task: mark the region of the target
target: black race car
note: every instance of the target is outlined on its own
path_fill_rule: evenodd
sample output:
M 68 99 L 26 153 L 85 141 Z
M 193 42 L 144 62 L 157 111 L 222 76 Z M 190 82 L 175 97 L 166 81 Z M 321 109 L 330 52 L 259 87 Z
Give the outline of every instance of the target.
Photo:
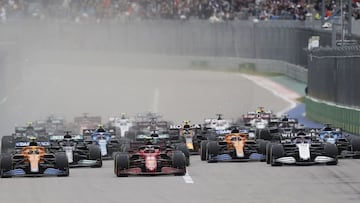
M 281 140 L 281 142 L 277 143 L 268 143 L 266 151 L 266 160 L 267 164 L 271 164 L 273 166 L 280 166 L 284 164 L 292 164 L 303 165 L 318 164 L 337 165 L 338 161 L 338 150 L 335 144 L 328 143 L 320 141 L 310 134 L 299 132 L 296 136 L 286 139 Z
M 87 167 L 85 166 L 94 167 L 102 167 L 102 159 L 101 152 L 99 146 L 91 144 L 87 144 L 84 140 L 82 135 L 72 135 L 68 132 L 64 135 L 54 135 L 50 136 L 51 150 L 55 152 L 65 152 L 69 163 L 69 167 Z

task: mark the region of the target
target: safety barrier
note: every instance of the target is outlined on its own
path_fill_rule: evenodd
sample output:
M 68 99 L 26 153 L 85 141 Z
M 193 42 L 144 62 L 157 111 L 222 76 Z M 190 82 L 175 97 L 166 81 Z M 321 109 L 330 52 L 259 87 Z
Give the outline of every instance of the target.
M 338 127 L 340 127 L 347 131 L 355 134 L 360 135 L 360 109 L 356 108 L 351 108 L 330 103 L 323 101 L 317 100 L 308 96 L 305 100 L 306 108 L 306 116 L 311 119 L 317 121 L 324 123 L 328 123 Z

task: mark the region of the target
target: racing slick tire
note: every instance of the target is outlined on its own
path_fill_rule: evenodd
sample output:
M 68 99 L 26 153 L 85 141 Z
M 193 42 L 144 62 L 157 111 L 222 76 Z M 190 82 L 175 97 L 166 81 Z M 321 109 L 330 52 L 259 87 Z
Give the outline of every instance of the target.
M 69 176 L 69 166 L 68 159 L 65 153 L 63 152 L 57 152 L 59 153 L 55 153 L 55 167 L 60 170 L 66 173 L 58 175 L 59 176 Z
M 219 147 L 217 142 L 215 141 L 210 141 L 209 143 L 208 141 L 207 148 L 207 153 L 208 161 L 209 163 L 213 162 L 217 162 L 216 161 L 212 159 L 211 161 L 210 157 L 212 157 L 217 156 L 219 153 Z
M 120 152 L 118 154 L 117 152 L 114 158 L 114 172 L 117 177 L 126 177 L 129 175 L 121 173 L 121 170 L 124 170 L 129 169 L 130 162 L 128 153 Z
M 327 143 L 326 143 L 324 147 L 324 151 L 325 155 L 329 157 L 334 158 L 334 161 L 328 162 L 327 161 L 326 165 L 337 165 L 338 163 L 338 149 L 336 145 L 335 144 Z
M 136 134 L 136 132 L 134 131 L 128 131 L 126 132 L 125 133 L 125 138 L 127 138 L 131 140 L 135 140 Z
M 4 175 L 4 172 L 9 171 L 13 169 L 13 167 L 12 162 L 13 164 L 12 156 L 9 154 L 2 154 L 0 158 L 0 172 L 1 178 L 5 178 L 10 177 L 12 176 L 8 176 Z
M 178 145 L 177 145 L 176 149 L 182 152 L 183 152 L 184 156 L 185 154 L 186 162 L 186 166 L 189 166 L 190 164 L 190 152 L 188 148 L 187 148 L 185 144 L 180 144 Z
M 271 159 L 270 157 L 271 166 L 282 166 L 282 163 L 279 163 L 274 160 L 281 157 L 284 155 L 284 149 L 282 145 L 280 144 L 274 144 L 273 146 L 272 144 L 271 151 Z
M 268 143 L 270 143 L 269 141 L 265 140 L 261 140 L 257 141 L 259 142 L 259 153 L 263 155 L 263 157 L 267 156 L 266 155 L 266 148 Z M 261 160 L 262 162 L 266 161 L 266 158 L 263 158 Z
M 208 140 L 211 141 L 216 141 L 217 140 L 217 136 L 215 134 L 211 134 L 208 136 Z
M 270 133 L 268 128 L 263 128 L 265 129 L 256 129 L 255 133 L 257 138 L 257 139 L 270 140 L 272 139 L 272 137 Z
M 178 173 L 175 173 L 176 176 L 182 176 L 186 174 L 186 159 L 185 154 L 181 151 L 174 151 L 172 157 L 172 167 L 177 169 L 181 169 L 182 171 Z
M 352 152 L 356 152 L 356 154 L 352 157 L 355 159 L 360 159 L 360 154 L 359 156 L 360 150 L 360 138 L 353 138 L 351 141 L 351 146 Z
M 10 153 L 14 150 L 15 146 L 14 138 L 11 136 L 3 136 L 1 140 L 1 152 L 2 154 L 6 153 Z
M 205 140 L 203 141 L 201 141 L 200 146 L 200 153 L 201 161 L 204 161 L 208 159 L 207 154 L 207 145 L 209 141 Z
M 102 159 L 101 152 L 100 148 L 96 145 L 90 145 L 88 146 L 89 152 L 89 159 L 92 160 L 96 160 L 97 162 L 97 164 L 91 167 L 95 168 L 99 168 L 102 167 Z
M 272 143 L 268 142 L 266 145 L 266 155 L 265 153 L 266 157 L 266 164 L 270 164 L 271 162 L 271 153 Z

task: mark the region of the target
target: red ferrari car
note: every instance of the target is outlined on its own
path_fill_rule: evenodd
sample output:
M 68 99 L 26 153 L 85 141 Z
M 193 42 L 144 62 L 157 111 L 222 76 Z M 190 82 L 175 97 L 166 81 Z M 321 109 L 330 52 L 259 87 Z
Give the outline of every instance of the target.
M 117 177 L 125 177 L 129 175 L 154 175 L 163 174 L 186 175 L 186 160 L 185 156 L 183 152 L 179 150 L 175 150 L 164 143 L 158 143 L 154 144 L 150 143 L 132 143 L 128 152 L 122 152 L 115 155 L 114 162 L 114 172 Z

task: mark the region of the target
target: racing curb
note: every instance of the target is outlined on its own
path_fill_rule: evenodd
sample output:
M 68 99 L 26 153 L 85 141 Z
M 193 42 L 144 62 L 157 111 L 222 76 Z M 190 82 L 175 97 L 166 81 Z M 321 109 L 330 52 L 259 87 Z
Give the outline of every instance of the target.
M 289 105 L 277 113 L 279 116 L 287 112 L 296 107 L 297 103 L 299 103 L 295 100 L 303 96 L 294 91 L 288 88 L 277 83 L 266 77 L 260 76 L 251 75 L 241 74 L 243 77 L 253 82 L 259 86 L 271 92 L 276 96 L 284 100 L 289 103 Z

